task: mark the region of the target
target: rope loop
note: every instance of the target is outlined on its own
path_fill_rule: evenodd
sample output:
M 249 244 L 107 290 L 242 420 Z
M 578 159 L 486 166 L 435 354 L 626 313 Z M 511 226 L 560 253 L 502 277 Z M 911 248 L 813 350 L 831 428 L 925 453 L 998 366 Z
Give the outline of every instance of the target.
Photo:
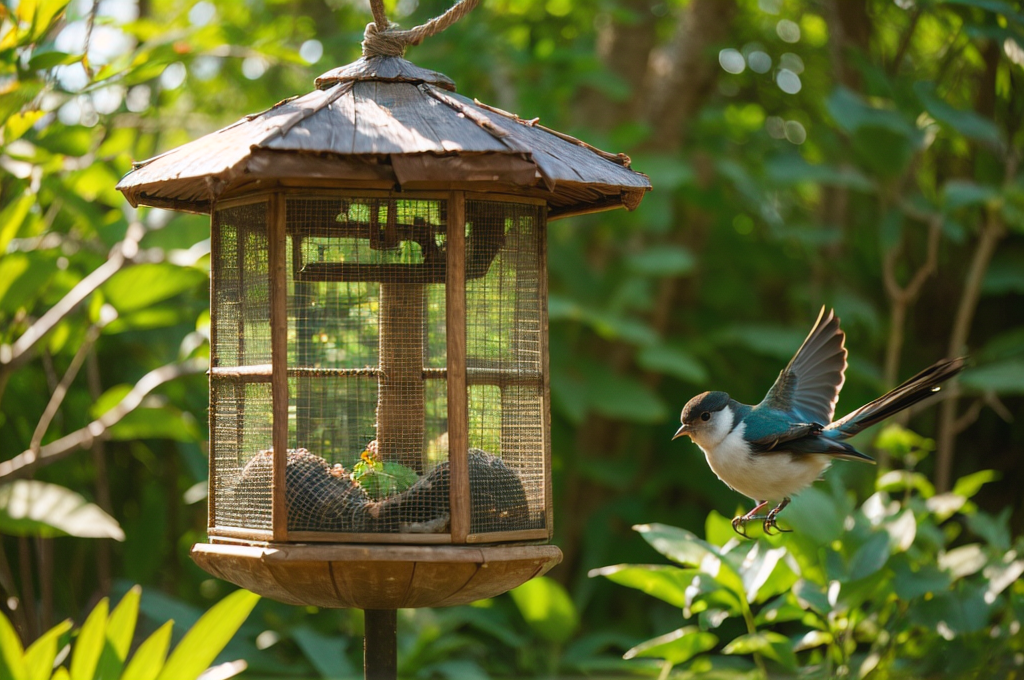
M 422 25 L 406 30 L 398 29 L 386 19 L 383 6 L 383 0 L 369 0 L 375 21 L 368 24 L 365 30 L 362 44 L 363 56 L 367 58 L 374 57 L 403 57 L 407 46 L 420 44 L 425 38 L 435 35 L 446 29 L 470 12 L 478 5 L 479 0 L 460 0 L 443 14 Z

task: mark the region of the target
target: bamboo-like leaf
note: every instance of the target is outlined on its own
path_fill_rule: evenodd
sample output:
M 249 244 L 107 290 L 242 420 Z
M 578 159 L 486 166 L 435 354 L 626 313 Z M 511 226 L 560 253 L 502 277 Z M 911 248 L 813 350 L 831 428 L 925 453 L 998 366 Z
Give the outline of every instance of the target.
M 71 680 L 93 680 L 106 638 L 107 619 L 109 608 L 109 602 L 107 598 L 102 598 L 94 608 L 82 626 L 73 647 L 70 674 Z
M 239 590 L 229 595 L 203 615 L 175 648 L 159 675 L 157 680 L 194 680 L 206 669 L 232 638 L 259 600 L 259 596 L 246 590 Z
M 143 642 L 136 651 L 121 677 L 124 680 L 154 680 L 163 668 L 170 642 L 173 625 L 173 620 L 169 620 L 160 627 Z
M 16 631 L 6 616 L 0 613 L 0 680 L 27 680 L 24 663 L 24 651 Z
M 141 587 L 136 585 L 127 592 L 111 613 L 108 622 L 106 634 L 106 642 L 95 675 L 96 680 L 116 680 L 120 675 L 128 655 L 135 629 L 138 614 L 141 591 Z
M 49 630 L 28 647 L 24 656 L 24 665 L 28 678 L 49 678 L 53 671 L 54 662 L 58 652 L 58 643 L 61 637 L 72 628 L 71 620 L 65 620 Z

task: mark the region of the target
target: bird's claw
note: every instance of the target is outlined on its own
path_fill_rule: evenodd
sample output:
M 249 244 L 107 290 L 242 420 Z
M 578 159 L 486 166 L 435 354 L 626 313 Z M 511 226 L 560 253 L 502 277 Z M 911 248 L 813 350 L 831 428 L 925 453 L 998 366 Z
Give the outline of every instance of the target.
M 777 513 L 773 511 L 763 518 L 763 530 L 766 535 L 771 536 L 783 533 L 792 533 L 792 530 L 784 529 L 778 526 L 776 518 Z M 776 533 L 772 534 L 771 529 L 775 529 Z
M 752 514 L 767 503 L 761 503 L 748 514 L 736 517 L 731 521 L 732 527 L 736 533 L 748 539 L 752 538 L 745 531 L 746 524 L 751 521 L 762 521 L 762 525 L 765 535 L 771 536 L 783 533 L 792 533 L 792 530 L 783 529 L 777 525 L 777 515 L 789 504 L 790 499 L 787 497 L 777 506 L 770 511 L 765 515 L 758 515 Z M 771 533 L 773 528 L 776 533 Z

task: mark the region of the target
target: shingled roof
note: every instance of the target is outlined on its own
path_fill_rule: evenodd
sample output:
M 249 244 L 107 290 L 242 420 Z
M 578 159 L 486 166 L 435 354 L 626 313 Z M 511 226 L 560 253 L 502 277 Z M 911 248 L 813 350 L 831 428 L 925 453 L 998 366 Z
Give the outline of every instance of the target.
M 455 93 L 454 83 L 442 74 L 423 69 L 399 57 L 367 57 L 324 74 L 316 80 L 317 90 L 282 102 L 269 109 L 136 165 L 116 186 L 132 204 L 207 212 L 219 197 L 237 193 L 256 182 L 279 181 L 291 184 L 304 179 L 386 183 L 397 189 L 428 189 L 454 183 L 479 183 L 488 189 L 501 186 L 547 199 L 552 217 L 618 207 L 635 208 L 651 186 L 647 176 L 631 170 L 628 156 L 606 153 L 574 138 Z

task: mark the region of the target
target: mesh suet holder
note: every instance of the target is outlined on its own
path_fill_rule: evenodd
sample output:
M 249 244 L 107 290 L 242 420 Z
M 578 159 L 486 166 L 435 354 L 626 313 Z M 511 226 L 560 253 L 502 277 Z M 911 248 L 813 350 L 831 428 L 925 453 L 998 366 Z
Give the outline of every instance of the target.
M 362 59 L 318 77 L 317 89 L 135 166 L 118 186 L 131 203 L 211 214 L 211 322 L 209 543 L 195 545 L 191 555 L 204 570 L 255 592 L 286 603 L 376 610 L 460 604 L 502 593 L 550 569 L 562 556 L 549 542 L 552 530 L 545 229 L 552 218 L 620 207 L 635 208 L 651 184 L 629 166 L 629 160 L 457 94 L 448 77 L 411 65 L 400 54 L 431 31 L 397 31 L 381 15 L 368 29 Z M 462 2 L 426 27 L 436 33 L 443 18 L 472 9 Z

